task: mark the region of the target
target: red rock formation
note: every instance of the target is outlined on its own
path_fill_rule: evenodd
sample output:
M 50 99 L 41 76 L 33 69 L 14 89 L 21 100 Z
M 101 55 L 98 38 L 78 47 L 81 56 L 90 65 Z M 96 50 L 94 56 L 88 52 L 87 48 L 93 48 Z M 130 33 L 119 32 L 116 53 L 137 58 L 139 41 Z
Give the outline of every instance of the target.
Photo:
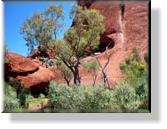
M 12 53 L 8 53 L 7 52 L 6 57 L 9 61 L 5 64 L 5 77 L 13 77 L 22 84 L 26 88 L 31 88 L 36 89 L 36 92 L 39 92 L 46 87 L 48 87 L 49 82 L 54 79 L 55 79 L 54 73 L 48 69 L 41 66 L 36 62 L 33 61 L 28 58 L 25 57 L 18 54 Z
M 17 76 L 16 79 L 17 80 L 26 87 L 25 88 L 39 87 L 37 88 L 43 89 L 43 88 L 48 86 L 49 82 L 54 79 L 54 75 L 53 72 L 52 72 L 48 69 L 40 66 L 38 70 L 31 74 L 29 74 L 26 76 Z
M 109 65 L 108 66 L 106 70 L 107 75 L 110 83 L 111 85 L 116 83 L 120 81 L 123 77 L 123 75 L 119 67 L 120 63 L 124 61 L 127 56 L 131 53 L 133 48 L 138 48 L 139 50 L 140 55 L 145 55 L 143 54 L 147 52 L 148 44 L 148 4 L 147 2 L 138 4 L 130 4 L 126 3 L 123 9 L 119 3 L 115 4 L 103 2 L 97 2 L 93 0 L 88 0 L 91 1 L 85 4 L 83 0 L 79 0 L 79 5 L 85 6 L 89 9 L 96 9 L 100 11 L 100 12 L 104 17 L 105 31 L 103 35 L 101 36 L 101 40 L 100 44 L 106 44 L 111 40 L 112 43 L 113 41 L 113 45 L 112 49 L 108 50 L 108 53 L 112 54 Z M 91 75 L 90 75 L 86 72 L 84 72 L 83 68 L 80 68 L 80 72 L 82 81 L 84 84 L 89 83 L 91 83 Z M 90 58 L 98 58 L 98 59 L 102 65 L 104 65 L 107 59 L 106 60 L 105 51 L 97 56 Z M 99 72 L 97 81 L 101 83 L 102 77 L 101 73 Z
M 10 72 L 20 73 L 31 72 L 32 72 L 38 69 L 39 65 L 39 64 L 32 61 L 31 60 L 20 55 L 15 53 L 8 53 L 7 52 L 6 57 L 8 60 L 8 67 L 10 68 Z
M 127 4 L 125 9 L 124 18 L 124 31 L 125 43 L 124 47 L 127 52 L 128 49 L 132 49 L 134 47 L 138 48 L 140 53 L 140 54 L 144 55 L 145 52 L 147 52 L 148 40 L 148 5 L 146 4 Z

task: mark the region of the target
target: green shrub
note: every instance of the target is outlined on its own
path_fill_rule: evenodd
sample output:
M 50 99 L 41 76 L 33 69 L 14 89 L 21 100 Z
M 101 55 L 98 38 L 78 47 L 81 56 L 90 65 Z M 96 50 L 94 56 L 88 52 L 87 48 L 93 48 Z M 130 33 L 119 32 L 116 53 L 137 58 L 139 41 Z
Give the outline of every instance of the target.
M 110 90 L 107 89 L 103 86 L 94 86 L 96 87 L 88 86 L 82 86 L 80 87 L 74 87 L 72 94 L 73 95 L 72 98 L 72 102 L 74 102 L 74 104 L 73 108 L 75 108 L 81 112 L 90 112 L 88 111 L 92 112 L 99 111 L 107 109 L 108 105 L 110 104 L 111 94 Z
M 125 62 L 120 64 L 120 68 L 123 72 L 125 74 L 125 78 L 126 82 L 127 82 L 131 85 L 135 86 L 137 82 L 138 83 L 139 83 L 143 77 L 144 76 L 146 77 L 148 70 L 147 64 L 142 63 L 142 62 L 138 53 L 138 50 L 137 49 L 133 49 L 132 55 L 128 57 L 125 61 Z
M 20 104 L 20 102 L 18 98 L 17 97 L 16 91 L 12 86 L 7 83 L 5 83 L 5 91 L 4 106 L 4 111 L 6 112 L 10 112 L 14 111 L 14 110 L 19 108 Z
M 122 83 L 116 86 L 115 87 L 113 90 L 113 103 L 117 104 L 117 106 L 118 104 L 124 113 L 124 111 L 127 112 L 133 111 L 137 110 L 140 104 L 139 102 L 134 88 L 125 83 Z
M 35 98 L 31 95 L 29 94 L 25 96 L 25 107 L 28 108 L 29 102 Z
M 9 84 L 16 90 L 17 98 L 19 99 L 21 106 L 25 106 L 26 102 L 26 96 L 30 94 L 30 90 L 29 89 L 25 89 L 23 85 L 18 82 L 13 78 L 11 77 L 9 80 Z
M 80 112 L 92 112 L 99 111 L 107 109 L 108 105 L 110 104 L 111 94 L 110 90 L 105 88 L 104 86 L 94 86 L 96 87 L 88 86 L 79 86 L 69 87 L 65 84 L 63 84 L 55 85 L 57 84 L 53 81 L 51 81 L 49 88 L 49 94 L 50 106 L 52 110 L 53 111 L 57 112 L 61 111 Z
M 128 107 L 128 110 L 132 110 L 132 111 L 137 109 L 141 111 L 144 110 L 148 110 L 148 71 L 147 60 L 146 63 L 144 63 L 142 62 L 137 49 L 133 49 L 132 55 L 128 57 L 125 61 L 125 63 L 121 63 L 120 65 L 120 69 L 122 70 L 125 75 L 125 78 L 124 83 L 120 84 L 115 88 L 116 92 L 115 94 L 117 94 L 122 91 L 121 90 L 122 88 L 126 88 L 124 90 L 125 93 L 130 95 L 132 91 L 132 90 L 129 89 L 133 89 L 133 93 L 132 93 L 135 97 L 134 101 L 131 101 L 130 97 L 129 99 L 128 106 L 127 105 L 125 102 L 128 102 L 124 100 L 127 96 L 128 95 L 123 95 L 123 93 L 120 93 L 124 99 L 123 100 L 124 102 L 120 105 L 124 105 L 122 106 L 125 110 Z M 132 107 L 136 107 L 136 109 Z M 118 101 L 119 103 L 119 98 Z M 138 105 L 136 106 L 134 105 Z M 117 98 L 116 99 L 117 101 Z

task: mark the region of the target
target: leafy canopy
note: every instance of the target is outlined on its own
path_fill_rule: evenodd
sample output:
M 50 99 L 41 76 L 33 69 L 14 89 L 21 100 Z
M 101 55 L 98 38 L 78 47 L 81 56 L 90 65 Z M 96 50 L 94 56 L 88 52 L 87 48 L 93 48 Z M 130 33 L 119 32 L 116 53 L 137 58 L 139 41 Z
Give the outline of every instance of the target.
M 88 10 L 88 9 L 77 6 L 74 6 L 71 11 L 71 17 L 73 17 L 73 26 L 66 31 L 64 38 L 64 40 L 54 40 L 53 42 L 53 46 L 55 50 L 55 52 L 62 62 L 70 69 L 74 76 L 74 82 L 76 85 L 77 81 L 80 83 L 80 79 L 78 69 L 78 67 L 80 63 L 80 59 L 86 56 L 86 50 L 90 50 L 96 48 L 96 47 L 99 43 L 100 38 L 100 34 L 104 33 L 103 17 L 104 16 L 100 15 L 100 12 L 94 9 Z
M 99 11 L 93 9 L 89 10 L 88 9 L 77 6 L 78 7 L 73 7 L 72 11 L 71 12 L 72 15 L 75 15 L 73 20 L 74 24 L 70 29 L 66 31 L 64 39 L 64 41 L 60 41 L 60 40 L 55 41 L 55 46 L 60 48 L 60 47 L 64 48 L 65 46 L 65 49 L 61 51 L 64 51 L 63 54 L 65 56 L 69 55 L 69 57 L 74 56 L 79 59 L 84 56 L 85 56 L 85 50 L 88 49 L 92 49 L 96 47 L 99 44 L 100 36 L 104 31 L 103 18 L 100 14 Z M 61 52 L 57 50 L 56 52 L 58 53 L 62 53 Z M 65 52 L 66 51 L 68 52 Z
M 42 12 L 35 12 L 34 15 L 26 20 L 21 27 L 21 34 L 23 34 L 23 37 L 26 41 L 26 45 L 27 45 L 30 51 L 31 51 L 35 48 L 34 47 L 41 45 L 47 45 L 51 40 L 56 39 L 56 36 L 57 34 L 60 30 L 64 23 L 63 22 L 64 17 L 63 14 L 63 10 L 62 6 L 49 6 L 47 9 Z

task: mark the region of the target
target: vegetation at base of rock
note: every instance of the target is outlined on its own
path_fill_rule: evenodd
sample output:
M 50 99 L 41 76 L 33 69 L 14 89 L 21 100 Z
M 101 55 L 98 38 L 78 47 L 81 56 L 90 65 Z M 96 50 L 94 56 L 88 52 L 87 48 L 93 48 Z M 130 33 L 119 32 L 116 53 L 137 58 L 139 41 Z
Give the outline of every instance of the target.
M 104 109 L 108 109 L 107 107 L 109 106 L 110 102 L 111 95 L 109 89 L 107 89 L 103 86 L 98 86 L 94 87 L 90 86 L 81 86 L 79 87 L 74 85 L 73 87 L 68 87 L 68 86 L 64 84 L 61 84 L 57 85 L 53 80 L 50 84 L 49 89 L 49 98 L 50 104 L 52 111 L 56 112 L 66 110 L 77 112 L 82 112 L 99 111 Z
M 12 83 L 15 81 L 10 81 L 10 85 L 9 83 L 5 83 L 5 93 L 4 108 L 4 112 L 29 112 L 32 110 L 28 110 L 34 107 L 37 107 L 42 104 L 46 104 L 46 96 L 42 94 L 39 95 L 38 98 L 34 98 L 31 94 L 29 90 L 26 90 L 22 87 L 16 83 Z M 12 78 L 11 80 L 13 80 Z
M 25 106 L 26 104 L 26 100 L 27 96 L 31 93 L 30 89 L 25 89 L 23 85 L 22 85 L 13 78 L 11 77 L 9 81 L 9 83 L 16 91 L 17 99 L 18 97 L 21 106 Z
M 128 99 L 128 102 L 127 100 L 123 101 L 123 104 L 120 100 L 120 102 L 118 102 L 126 111 L 127 101 L 131 106 L 132 107 L 137 107 L 141 108 L 148 109 L 148 102 L 149 104 L 148 97 L 148 65 L 146 60 L 145 59 L 146 63 L 143 63 L 141 59 L 137 49 L 133 49 L 132 55 L 129 56 L 125 61 L 125 63 L 121 63 L 120 65 L 120 69 L 124 72 L 125 76 L 125 79 L 122 84 L 121 82 L 119 85 L 121 86 L 116 86 L 115 90 L 116 89 L 118 88 L 122 88 L 125 90 L 119 89 L 117 91 L 118 93 L 116 94 L 121 94 L 125 96 L 123 97 L 118 95 L 119 99 L 122 100 L 129 96 L 131 94 L 127 95 L 123 93 L 129 88 L 135 92 L 135 97 L 131 97 L 134 99 L 132 99 L 133 101 L 131 103 L 131 98 Z M 133 110 L 135 111 L 135 109 L 130 109 Z M 125 92 L 128 93 L 128 92 L 129 91 Z M 127 88 L 124 87 L 126 86 Z M 126 103 L 124 103 L 125 101 Z M 129 90 L 130 92 L 130 89 Z
M 17 109 L 20 107 L 20 102 L 18 98 L 17 97 L 16 89 L 12 87 L 12 86 L 7 83 L 5 83 L 5 95 L 4 104 L 4 108 L 5 110 L 4 111 L 6 112 Z
M 48 99 L 49 97 L 49 104 L 44 111 L 51 112 L 139 112 L 143 111 L 148 112 L 148 103 L 146 97 L 138 93 L 139 89 L 136 89 L 125 82 L 117 85 L 112 89 L 107 88 L 102 85 L 96 85 L 95 87 L 91 86 L 77 86 L 69 87 L 65 84 L 57 84 L 53 81 L 51 81 L 49 88 L 49 94 Z
M 145 100 L 147 100 L 147 96 L 144 97 L 139 94 L 138 93 L 140 89 L 136 88 L 136 89 L 132 86 L 125 82 L 123 83 L 122 83 L 116 86 L 115 87 L 113 90 L 113 102 L 114 104 L 119 106 L 119 107 L 122 111 L 123 112 L 136 112 L 141 109 L 148 109 L 148 101 Z M 147 101 L 144 103 L 142 102 Z M 147 104 L 144 106 L 142 105 Z M 148 93 L 144 94 L 147 95 L 147 94 Z
M 120 65 L 120 69 L 122 70 L 125 75 L 125 79 L 130 85 L 134 85 L 135 87 L 135 84 L 141 82 L 141 79 L 145 78 L 147 81 L 148 77 L 148 67 L 147 63 L 143 63 L 141 60 L 140 56 L 137 49 L 134 48 L 132 54 L 132 55 L 127 58 L 126 57 L 125 63 L 121 63 Z

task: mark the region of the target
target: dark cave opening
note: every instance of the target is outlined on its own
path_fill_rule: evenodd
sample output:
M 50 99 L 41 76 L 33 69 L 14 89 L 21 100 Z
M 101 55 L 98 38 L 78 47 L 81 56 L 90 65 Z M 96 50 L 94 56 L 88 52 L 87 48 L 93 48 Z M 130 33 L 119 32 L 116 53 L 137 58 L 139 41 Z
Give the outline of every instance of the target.
M 98 47 L 96 48 L 98 49 L 93 50 L 93 53 L 98 53 L 98 52 L 102 53 L 103 52 L 107 49 L 112 49 L 114 47 L 115 43 L 112 39 L 106 36 L 103 36 L 100 41 L 100 43 Z

